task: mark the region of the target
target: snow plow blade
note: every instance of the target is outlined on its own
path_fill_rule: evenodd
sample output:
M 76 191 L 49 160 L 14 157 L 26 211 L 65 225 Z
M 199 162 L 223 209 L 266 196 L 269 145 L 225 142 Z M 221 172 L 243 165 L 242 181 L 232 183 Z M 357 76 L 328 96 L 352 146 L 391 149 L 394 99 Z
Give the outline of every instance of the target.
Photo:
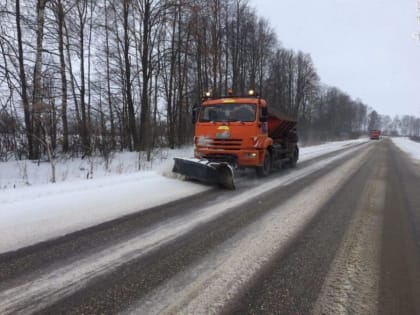
M 218 185 L 226 189 L 233 190 L 235 189 L 233 174 L 233 170 L 231 166 L 227 163 L 222 162 L 222 163 L 211 162 L 207 160 L 192 159 L 174 158 L 175 163 L 172 172 L 180 174 L 186 176 L 186 178 L 192 179 L 213 185 Z

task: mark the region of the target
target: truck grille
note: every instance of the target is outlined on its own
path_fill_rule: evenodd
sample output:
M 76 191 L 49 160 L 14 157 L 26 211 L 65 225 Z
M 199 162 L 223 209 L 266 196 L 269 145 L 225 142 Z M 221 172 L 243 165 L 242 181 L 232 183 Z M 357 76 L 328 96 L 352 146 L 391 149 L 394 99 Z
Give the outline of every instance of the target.
M 241 147 L 242 140 L 240 139 L 212 139 L 208 147 L 217 149 L 218 148 L 222 148 L 236 150 L 234 149 L 239 150 Z

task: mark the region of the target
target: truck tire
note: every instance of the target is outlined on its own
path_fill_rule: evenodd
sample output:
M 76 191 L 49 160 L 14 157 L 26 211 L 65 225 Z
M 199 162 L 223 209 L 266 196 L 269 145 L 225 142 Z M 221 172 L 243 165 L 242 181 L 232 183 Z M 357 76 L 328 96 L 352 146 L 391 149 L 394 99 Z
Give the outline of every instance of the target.
M 298 150 L 296 147 L 295 149 L 292 156 L 290 160 L 290 166 L 293 168 L 295 168 L 298 160 Z
M 272 162 L 271 155 L 270 151 L 267 150 L 264 157 L 264 161 L 262 166 L 256 168 L 256 170 L 257 176 L 262 177 L 266 177 L 270 174 L 271 170 Z

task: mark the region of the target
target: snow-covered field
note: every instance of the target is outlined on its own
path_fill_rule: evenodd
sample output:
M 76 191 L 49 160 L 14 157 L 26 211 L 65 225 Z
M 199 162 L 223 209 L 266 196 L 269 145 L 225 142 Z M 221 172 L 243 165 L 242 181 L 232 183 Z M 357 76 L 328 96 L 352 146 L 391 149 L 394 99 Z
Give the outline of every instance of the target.
M 207 190 L 208 186 L 176 179 L 171 170 L 173 156 L 189 156 L 193 149 L 187 148 L 180 150 L 172 150 L 155 157 L 154 162 L 143 166 L 139 172 L 138 154 L 115 154 L 107 170 L 102 161 L 98 159 L 92 163 L 78 159 L 57 162 L 57 175 L 62 180 L 53 184 L 49 182 L 50 168 L 47 163 L 39 165 L 27 161 L 20 162 L 12 161 L 0 163 L 0 182 L 2 186 L 0 193 L 0 228 L 2 235 L 0 242 L 0 253 L 16 249 L 63 235 L 129 214 Z M 299 161 L 303 161 L 356 144 L 366 142 L 367 138 L 358 140 L 332 142 L 321 145 L 301 148 Z M 24 179 L 22 175 L 22 165 L 26 165 Z M 93 176 L 86 174 L 93 166 Z

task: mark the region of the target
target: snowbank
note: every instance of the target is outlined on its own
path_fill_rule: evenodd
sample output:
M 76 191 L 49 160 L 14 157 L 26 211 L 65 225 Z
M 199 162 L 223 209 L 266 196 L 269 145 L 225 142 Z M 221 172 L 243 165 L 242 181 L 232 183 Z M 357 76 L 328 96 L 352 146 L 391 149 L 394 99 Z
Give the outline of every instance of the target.
M 413 141 L 408 138 L 404 137 L 394 137 L 390 139 L 392 139 L 393 143 L 397 145 L 401 150 L 409 154 L 412 158 L 420 161 L 420 143 L 418 142 Z
M 58 158 L 56 161 L 56 182 L 63 182 L 76 181 L 90 179 L 96 179 L 109 176 L 154 170 L 164 172 L 172 166 L 173 157 L 178 156 L 187 156 L 191 155 L 193 151 L 192 147 L 184 147 L 186 148 L 174 150 L 163 149 L 152 154 L 152 160 L 148 163 L 143 155 L 139 159 L 139 153 L 135 152 L 118 152 L 111 155 L 107 162 L 101 157 L 83 158 Z M 24 160 L 18 161 L 10 161 L 6 162 L 0 162 L 0 189 L 6 189 L 45 184 L 51 184 L 51 166 L 49 162 L 40 162 Z

